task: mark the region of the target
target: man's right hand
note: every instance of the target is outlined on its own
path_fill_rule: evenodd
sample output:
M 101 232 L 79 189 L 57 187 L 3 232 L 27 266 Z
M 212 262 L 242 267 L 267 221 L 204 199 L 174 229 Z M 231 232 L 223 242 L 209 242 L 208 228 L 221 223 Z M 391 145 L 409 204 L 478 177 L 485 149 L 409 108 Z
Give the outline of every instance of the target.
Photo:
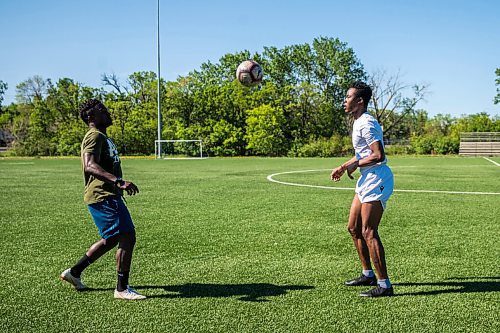
M 345 171 L 345 169 L 341 166 L 338 167 L 332 170 L 331 175 L 330 177 L 332 181 L 336 182 L 340 181 L 340 179 L 344 173 Z

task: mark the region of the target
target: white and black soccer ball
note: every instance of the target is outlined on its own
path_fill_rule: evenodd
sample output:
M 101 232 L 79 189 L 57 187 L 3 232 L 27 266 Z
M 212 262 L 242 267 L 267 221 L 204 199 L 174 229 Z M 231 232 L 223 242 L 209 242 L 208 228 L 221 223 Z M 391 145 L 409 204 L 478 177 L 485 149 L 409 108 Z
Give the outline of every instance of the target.
M 253 86 L 258 84 L 262 81 L 263 75 L 263 71 L 260 65 L 256 62 L 252 60 L 244 60 L 238 67 L 236 73 L 236 78 L 242 85 L 247 86 Z

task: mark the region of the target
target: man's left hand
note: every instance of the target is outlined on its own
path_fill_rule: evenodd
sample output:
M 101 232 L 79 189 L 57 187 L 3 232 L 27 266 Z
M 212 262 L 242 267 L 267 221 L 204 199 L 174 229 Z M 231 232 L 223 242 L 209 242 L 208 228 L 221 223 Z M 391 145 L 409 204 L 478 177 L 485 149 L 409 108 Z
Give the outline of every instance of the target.
M 119 188 L 126 191 L 128 195 L 134 195 L 137 193 L 139 193 L 139 189 L 138 188 L 134 183 L 126 181 L 122 181 L 124 182 L 122 184 L 118 186 Z

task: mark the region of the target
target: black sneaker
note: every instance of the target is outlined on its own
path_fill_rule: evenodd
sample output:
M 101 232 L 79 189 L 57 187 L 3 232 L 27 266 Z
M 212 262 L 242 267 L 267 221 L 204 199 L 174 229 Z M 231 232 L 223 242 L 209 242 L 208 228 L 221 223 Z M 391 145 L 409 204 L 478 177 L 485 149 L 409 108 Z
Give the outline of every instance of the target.
M 359 297 L 360 296 L 365 297 L 380 297 L 393 296 L 394 294 L 393 288 L 392 286 L 388 288 L 383 288 L 379 286 L 377 286 L 377 287 L 373 289 L 366 292 L 360 293 Z
M 355 279 L 347 281 L 345 283 L 346 286 L 373 286 L 377 284 L 377 281 L 375 276 L 371 277 L 368 277 L 362 274 L 361 275 L 361 276 Z

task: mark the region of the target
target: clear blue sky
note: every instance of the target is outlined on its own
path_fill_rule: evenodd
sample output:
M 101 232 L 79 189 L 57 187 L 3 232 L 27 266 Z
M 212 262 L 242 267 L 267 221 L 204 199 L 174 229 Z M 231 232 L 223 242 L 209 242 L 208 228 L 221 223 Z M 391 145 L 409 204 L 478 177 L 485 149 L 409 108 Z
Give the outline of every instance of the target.
M 430 83 L 431 94 L 419 106 L 431 114 L 446 113 L 455 116 L 486 111 L 491 115 L 500 115 L 500 105 L 493 105 L 493 99 L 496 94 L 495 69 L 500 66 L 500 0 L 431 0 L 397 1 L 257 0 L 251 1 L 207 0 L 161 1 L 162 78 L 172 80 L 195 69 L 208 60 L 215 62 L 223 55 L 247 49 L 252 52 L 262 52 L 264 46 L 283 46 L 310 42 L 318 36 L 337 37 L 352 47 L 368 72 L 383 68 L 393 74 L 400 70 L 404 83 Z M 34 75 L 55 80 L 67 76 L 86 85 L 101 86 L 100 77 L 102 73 L 114 73 L 124 80 L 134 71 L 149 70 L 156 71 L 156 0 L 43 0 L 0 0 L 0 79 L 9 84 L 5 102 L 14 101 L 16 84 Z

